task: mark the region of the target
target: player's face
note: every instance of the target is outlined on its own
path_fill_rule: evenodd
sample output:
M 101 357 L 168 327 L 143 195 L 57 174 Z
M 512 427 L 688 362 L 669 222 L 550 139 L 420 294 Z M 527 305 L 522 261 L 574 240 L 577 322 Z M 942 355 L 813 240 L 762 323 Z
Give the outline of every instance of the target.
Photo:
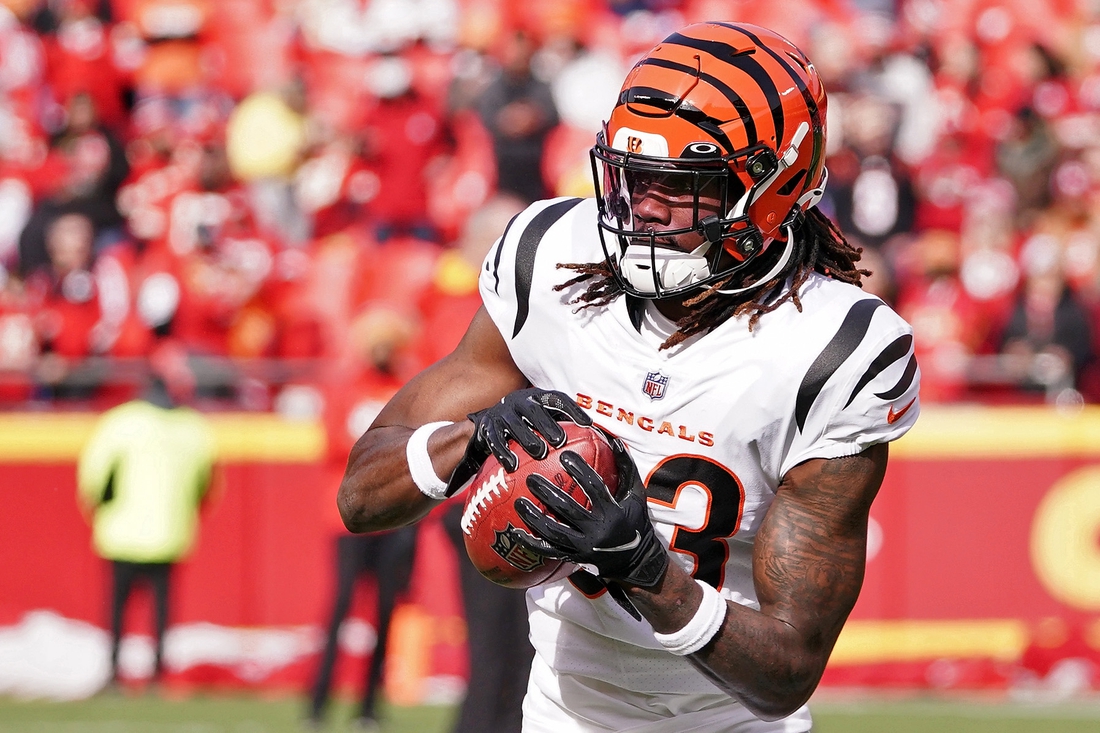
M 689 175 L 679 174 L 664 175 L 649 173 L 637 175 L 631 186 L 631 205 L 634 231 L 657 234 L 655 241 L 658 245 L 692 251 L 704 242 L 704 236 L 697 230 L 675 235 L 661 236 L 660 232 L 695 228 L 699 221 L 710 215 L 719 214 L 722 207 L 721 185 L 716 178 L 704 182 L 699 191 L 697 211 L 692 180 Z

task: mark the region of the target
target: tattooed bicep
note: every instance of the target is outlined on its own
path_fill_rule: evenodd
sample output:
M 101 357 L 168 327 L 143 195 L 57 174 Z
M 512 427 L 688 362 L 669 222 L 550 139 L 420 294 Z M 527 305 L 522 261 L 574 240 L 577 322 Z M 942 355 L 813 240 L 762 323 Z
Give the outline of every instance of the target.
M 754 580 L 762 611 L 785 620 L 808 637 L 818 638 L 831 646 L 857 598 L 862 582 L 866 557 L 866 534 L 868 511 L 884 475 L 888 450 L 884 444 L 874 446 L 855 456 L 833 459 L 815 459 L 796 466 L 785 477 L 757 535 L 754 550 Z

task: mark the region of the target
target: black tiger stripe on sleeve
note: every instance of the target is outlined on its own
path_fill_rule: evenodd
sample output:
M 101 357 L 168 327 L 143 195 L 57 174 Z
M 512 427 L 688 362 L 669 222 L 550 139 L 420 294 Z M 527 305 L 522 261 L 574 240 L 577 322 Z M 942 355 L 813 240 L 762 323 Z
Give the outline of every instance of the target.
M 916 374 L 918 365 L 915 355 L 912 355 L 901 378 L 897 384 L 891 389 L 881 393 L 876 393 L 875 396 L 886 401 L 894 400 L 906 393 L 906 392 L 912 384 Z
M 578 198 L 571 198 L 562 200 L 548 206 L 533 217 L 519 237 L 515 262 L 515 284 L 517 311 L 512 339 L 518 334 L 529 316 L 531 287 L 534 273 L 535 257 L 539 244 L 550 227 L 569 211 L 584 199 Z
M 518 213 L 510 219 L 503 232 L 496 246 L 496 251 L 492 267 L 492 272 L 494 280 L 493 292 L 498 294 L 499 282 L 499 268 L 503 249 L 509 232 L 512 226 L 520 214 Z M 489 269 L 488 261 L 486 261 L 486 268 Z
M 886 304 L 878 299 L 863 299 L 853 304 L 837 332 L 811 365 L 800 385 L 796 401 L 795 415 L 798 430 L 802 431 L 811 408 L 827 381 L 857 348 L 866 334 L 875 311 Z
M 914 338 L 909 333 L 899 337 L 886 347 L 870 365 L 853 390 L 844 407 L 848 407 L 863 388 L 887 368 L 907 355 L 912 347 Z

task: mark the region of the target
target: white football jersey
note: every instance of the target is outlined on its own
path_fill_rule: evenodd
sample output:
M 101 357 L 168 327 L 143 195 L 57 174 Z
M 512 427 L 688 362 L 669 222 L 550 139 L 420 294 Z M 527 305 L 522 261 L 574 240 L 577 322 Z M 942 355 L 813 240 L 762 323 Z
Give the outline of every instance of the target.
M 785 472 L 808 459 L 850 456 L 903 435 L 917 419 L 919 378 L 910 326 L 879 299 L 854 286 L 815 274 L 800 288 L 801 312 L 790 302 L 761 317 L 750 333 L 747 317 L 734 319 L 675 348 L 659 349 L 674 327 L 651 306 L 631 310 L 624 296 L 605 307 L 580 308 L 569 303 L 588 283 L 554 290 L 576 274 L 558 264 L 602 262 L 594 199 L 556 199 L 536 203 L 516 217 L 486 258 L 479 282 L 484 306 L 507 343 L 514 362 L 535 387 L 559 390 L 576 399 L 597 424 L 623 439 L 645 480 L 651 520 L 674 562 L 715 587 L 729 600 L 758 608 L 751 572 L 752 543 Z M 532 640 L 538 655 L 530 686 L 569 710 L 585 707 L 584 697 L 573 686 L 606 692 L 608 686 L 652 700 L 653 696 L 727 698 L 688 662 L 661 649 L 648 622 L 634 620 L 599 586 L 567 579 L 528 590 Z M 660 730 L 661 712 L 647 708 L 635 721 L 611 722 L 605 729 L 638 730 Z M 809 730 L 778 724 L 766 730 Z M 561 676 L 569 679 L 569 696 L 562 692 Z M 600 720 L 598 713 L 580 713 L 588 721 Z M 576 730 L 602 730 L 596 723 Z

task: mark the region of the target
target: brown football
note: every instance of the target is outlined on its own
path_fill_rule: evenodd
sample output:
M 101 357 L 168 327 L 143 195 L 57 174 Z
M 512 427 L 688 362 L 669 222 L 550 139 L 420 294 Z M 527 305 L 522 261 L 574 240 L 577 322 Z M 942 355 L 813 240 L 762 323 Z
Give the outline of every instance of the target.
M 575 565 L 530 552 L 515 541 L 515 531 L 528 529 L 515 511 L 514 502 L 518 497 L 526 497 L 542 510 L 545 506 L 531 494 L 526 484 L 526 478 L 535 472 L 545 476 L 584 506 L 590 505 L 583 490 L 561 466 L 559 458 L 562 451 L 570 450 L 581 456 L 604 480 L 613 495 L 617 494 L 618 474 L 614 454 L 606 437 L 598 429 L 561 422 L 568 438 L 561 448 L 551 448 L 547 456 L 540 460 L 533 458 L 513 441 L 512 446 L 519 459 L 517 470 L 509 474 L 493 455 L 488 458 L 468 487 L 461 523 L 467 554 L 483 576 L 497 584 L 514 588 L 527 588 L 566 576 L 578 569 Z

